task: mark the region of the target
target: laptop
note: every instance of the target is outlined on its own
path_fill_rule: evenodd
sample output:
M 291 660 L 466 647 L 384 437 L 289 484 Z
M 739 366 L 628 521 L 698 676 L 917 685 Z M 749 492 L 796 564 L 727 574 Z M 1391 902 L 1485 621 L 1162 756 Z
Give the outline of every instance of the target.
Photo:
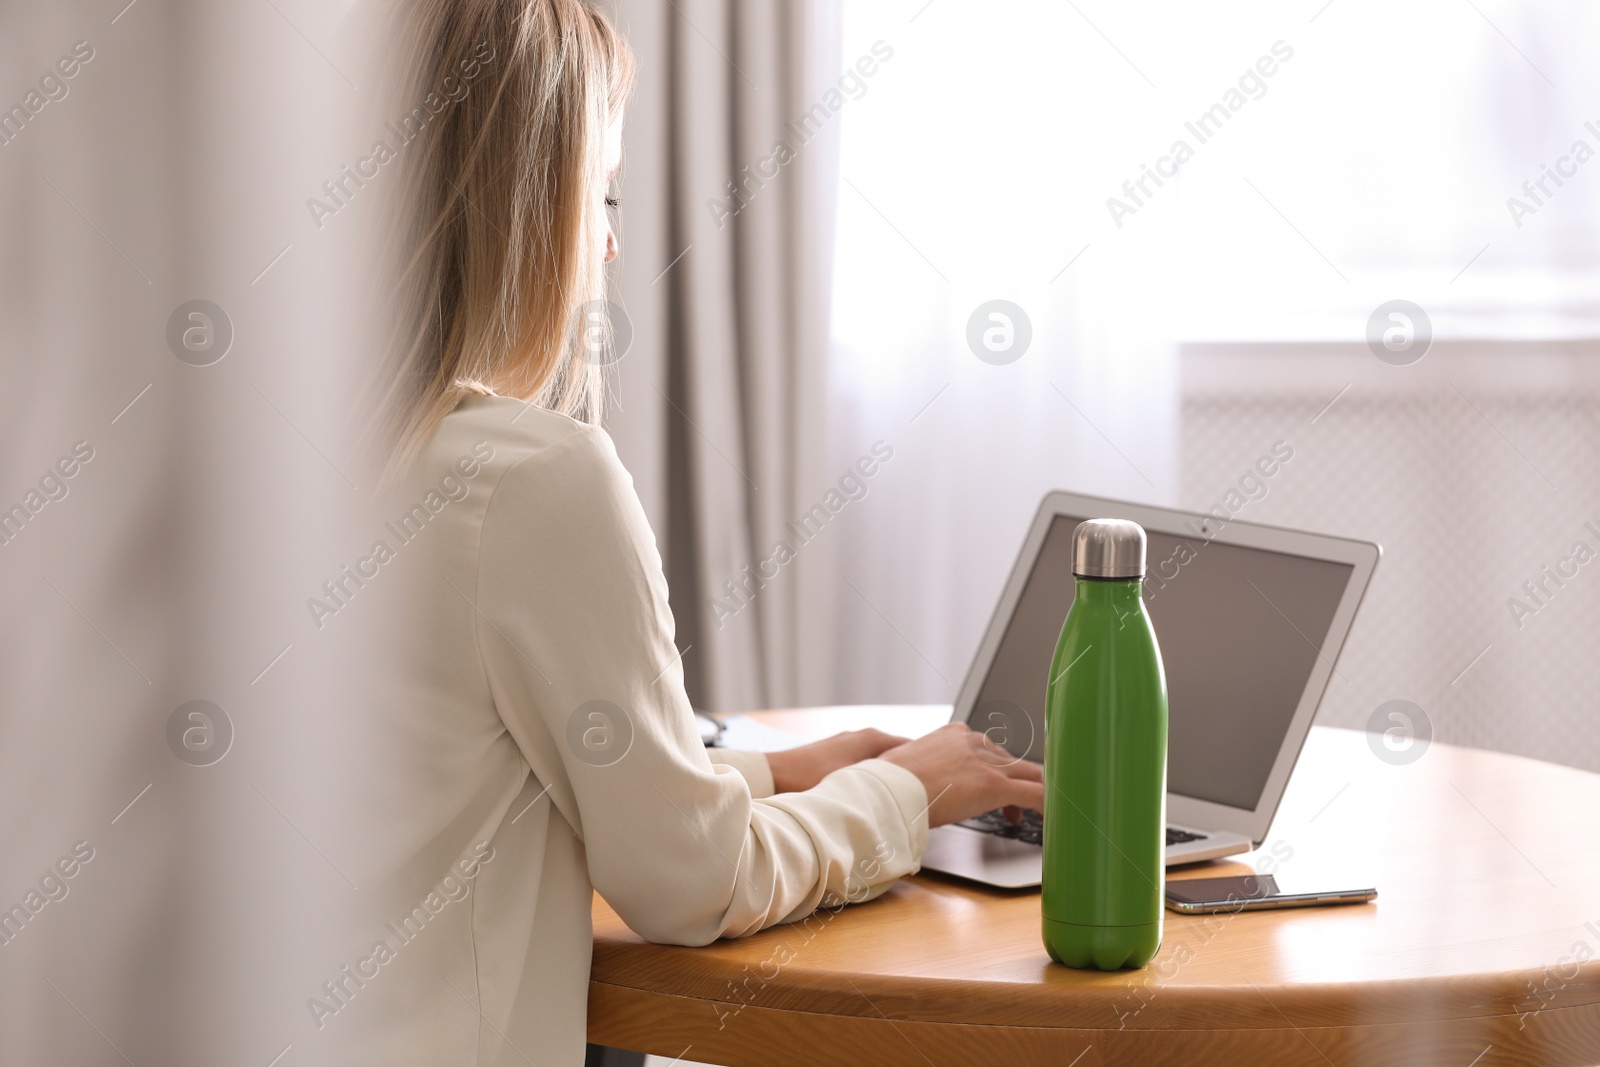
M 1055 491 L 1042 501 L 954 706 L 952 718 L 986 734 L 1014 757 L 1043 761 L 1046 684 L 1051 658 L 1075 590 L 1071 561 L 1074 530 L 1088 518 L 1116 518 L 1136 521 L 1147 531 L 1146 603 L 1162 654 L 1169 695 L 1166 865 L 1190 863 L 1250 851 L 1263 843 L 1382 550 L 1374 543 L 1261 525 L 1210 514 L 1200 514 Z M 931 831 L 922 867 L 1005 888 L 1039 885 L 1042 861 L 1040 816 L 1032 812 L 1014 824 L 997 811 Z

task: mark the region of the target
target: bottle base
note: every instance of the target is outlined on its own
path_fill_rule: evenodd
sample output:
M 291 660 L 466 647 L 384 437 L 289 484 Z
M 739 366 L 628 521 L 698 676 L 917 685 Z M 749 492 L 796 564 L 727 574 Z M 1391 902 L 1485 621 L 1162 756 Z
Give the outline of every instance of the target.
M 1043 918 L 1043 939 L 1047 952 L 1055 962 L 1077 969 L 1096 969 L 1104 971 L 1142 968 L 1153 958 L 1159 949 L 1162 937 L 1161 922 L 1129 926 L 1085 926 Z

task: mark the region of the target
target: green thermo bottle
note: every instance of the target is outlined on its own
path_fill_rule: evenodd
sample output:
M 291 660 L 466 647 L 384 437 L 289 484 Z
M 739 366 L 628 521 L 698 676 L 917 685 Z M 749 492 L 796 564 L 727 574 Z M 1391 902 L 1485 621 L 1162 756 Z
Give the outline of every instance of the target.
M 1152 959 L 1162 942 L 1168 701 L 1162 658 L 1142 594 L 1146 549 L 1145 532 L 1137 523 L 1097 518 L 1078 525 L 1073 542 L 1074 599 L 1064 622 L 1048 678 L 1044 776 L 1046 787 L 1043 834 L 1042 914 L 1043 942 L 1051 958 L 1070 967 L 1106 970 L 1142 967 Z

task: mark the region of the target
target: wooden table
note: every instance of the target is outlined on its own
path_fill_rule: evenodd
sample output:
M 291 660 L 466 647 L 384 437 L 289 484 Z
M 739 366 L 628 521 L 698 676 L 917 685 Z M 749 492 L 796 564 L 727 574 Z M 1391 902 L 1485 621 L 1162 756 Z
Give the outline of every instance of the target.
M 1600 775 L 1512 756 L 1434 743 L 1411 765 L 1393 766 L 1375 757 L 1364 732 L 1314 728 L 1266 843 L 1246 864 L 1288 855 L 1281 865 L 1331 885 L 1376 885 L 1381 898 L 1370 905 L 1188 917 L 1167 912 L 1163 947 L 1148 969 L 1096 974 L 1053 965 L 1041 947 L 1038 891 L 996 891 L 929 874 L 908 878 L 878 900 L 700 949 L 650 945 L 636 936 L 597 897 L 589 1018 L 591 1042 L 738 1067 L 805 1065 L 1131 1064 L 1414 1065 L 1594 1065 L 1600 1054 Z M 946 721 L 948 708 L 906 706 L 765 712 L 768 725 L 812 737 L 866 724 L 914 736 Z M 1171 870 L 1173 879 L 1249 872 L 1245 863 L 1226 861 Z

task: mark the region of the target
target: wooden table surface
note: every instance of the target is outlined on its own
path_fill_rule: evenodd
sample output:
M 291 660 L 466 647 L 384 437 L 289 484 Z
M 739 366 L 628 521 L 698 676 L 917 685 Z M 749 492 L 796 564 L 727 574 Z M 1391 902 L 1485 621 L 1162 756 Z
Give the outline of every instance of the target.
M 1171 879 L 1244 873 L 1270 863 L 1328 886 L 1374 885 L 1381 895 L 1375 904 L 1206 916 L 1167 915 L 1162 949 L 1144 971 L 1080 972 L 1050 963 L 1040 941 L 1039 893 L 988 889 L 929 873 L 906 879 L 878 900 L 699 949 L 642 942 L 597 896 L 588 1032 L 593 1042 L 691 1060 L 752 1067 L 866 1062 L 874 1065 L 1059 1064 L 1451 1065 L 1600 1065 L 1600 775 L 1523 758 L 1434 743 L 1412 764 L 1397 767 L 1377 758 L 1363 732 L 1317 727 L 1312 732 L 1265 845 L 1246 857 L 1168 870 Z M 868 724 L 914 737 L 948 719 L 948 707 L 876 706 L 766 712 L 767 725 L 812 738 Z

